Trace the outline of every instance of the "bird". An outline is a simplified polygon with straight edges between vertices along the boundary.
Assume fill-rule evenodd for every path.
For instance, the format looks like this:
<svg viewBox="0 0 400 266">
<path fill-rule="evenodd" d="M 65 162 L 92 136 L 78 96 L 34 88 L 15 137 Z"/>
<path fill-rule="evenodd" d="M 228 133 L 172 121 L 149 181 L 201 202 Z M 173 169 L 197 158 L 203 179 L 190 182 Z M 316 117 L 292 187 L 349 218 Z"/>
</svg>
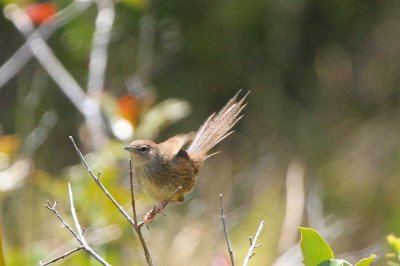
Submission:
<svg viewBox="0 0 400 266">
<path fill-rule="evenodd" d="M 240 98 L 239 95 L 241 91 L 239 90 L 225 105 L 219 112 L 215 112 L 209 116 L 196 132 L 176 135 L 160 143 L 156 143 L 150 140 L 135 140 L 123 148 L 129 152 L 133 167 L 133 177 L 140 188 L 146 194 L 159 203 L 156 212 L 161 212 L 166 203 L 171 202 L 183 202 L 185 194 L 191 192 L 194 188 L 197 182 L 199 172 L 206 159 L 217 153 L 209 153 L 212 148 L 234 132 L 232 129 L 237 122 L 242 118 L 242 111 L 247 104 L 245 101 L 250 91 Z M 185 149 L 185 147 L 190 141 L 190 145 Z"/>
</svg>

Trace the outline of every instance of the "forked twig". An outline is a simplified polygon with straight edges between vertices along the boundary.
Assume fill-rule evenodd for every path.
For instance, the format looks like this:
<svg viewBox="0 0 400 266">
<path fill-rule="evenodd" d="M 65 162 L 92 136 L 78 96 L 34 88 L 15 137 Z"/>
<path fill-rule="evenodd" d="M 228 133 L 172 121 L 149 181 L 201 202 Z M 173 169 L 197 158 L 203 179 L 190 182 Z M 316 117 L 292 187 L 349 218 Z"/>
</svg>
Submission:
<svg viewBox="0 0 400 266">
<path fill-rule="evenodd" d="M 39 260 L 39 264 L 42 266 L 45 266 L 53 263 L 63 259 L 72 254 L 85 248 L 82 246 L 80 246 L 68 251 L 61 255 L 49 261 L 44 263 L 40 261 Z"/>
<path fill-rule="evenodd" d="M 89 174 L 95 182 L 104 193 L 117 208 L 122 215 L 127 219 L 130 224 L 135 228 L 136 224 L 129 215 L 122 207 L 114 198 L 101 182 L 99 177 L 100 177 L 101 172 L 100 171 L 97 177 L 92 171 L 84 157 L 82 153 L 77 146 L 72 136 L 68 136 L 71 141 L 78 155 L 85 166 Z"/>
<path fill-rule="evenodd" d="M 222 198 L 223 197 L 222 193 L 219 194 L 220 200 L 220 209 L 221 219 L 224 231 L 225 238 L 227 245 L 228 250 L 230 258 L 231 264 L 233 266 L 235 265 L 234 260 L 233 252 L 229 238 L 226 223 L 226 216 L 225 216 L 223 207 Z"/>
<path fill-rule="evenodd" d="M 83 232 L 80 224 L 77 217 L 73 200 L 73 196 L 71 186 L 69 182 L 68 184 L 70 204 L 71 213 L 75 224 L 75 228 L 77 232 L 75 232 L 67 222 L 61 216 L 56 208 L 57 206 L 57 200 L 52 204 L 48 201 L 45 206 L 49 210 L 54 213 L 57 217 L 62 223 L 65 228 L 71 233 L 80 244 L 80 246 L 65 253 L 45 263 L 40 262 L 40 265 L 48 265 L 64 258 L 80 250 L 84 250 L 103 265 L 108 266 L 111 265 L 107 262 L 90 247 L 87 242 L 84 236 L 83 237 Z"/>
<path fill-rule="evenodd" d="M 250 247 L 243 263 L 243 266 L 247 266 L 250 260 L 255 254 L 254 250 L 259 247 L 261 246 L 261 244 L 257 244 L 257 241 L 260 235 L 264 225 L 265 221 L 261 221 L 258 229 L 253 240 L 250 236 L 249 238 L 250 242 Z"/>
</svg>

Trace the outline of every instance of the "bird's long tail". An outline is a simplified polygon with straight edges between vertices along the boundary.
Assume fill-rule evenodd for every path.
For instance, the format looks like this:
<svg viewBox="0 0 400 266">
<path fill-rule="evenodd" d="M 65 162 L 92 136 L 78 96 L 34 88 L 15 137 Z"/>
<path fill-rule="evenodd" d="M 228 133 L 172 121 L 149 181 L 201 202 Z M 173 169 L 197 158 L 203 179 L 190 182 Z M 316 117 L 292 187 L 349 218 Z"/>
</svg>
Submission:
<svg viewBox="0 0 400 266">
<path fill-rule="evenodd" d="M 213 113 L 202 125 L 197 132 L 195 137 L 193 141 L 187 150 L 190 153 L 201 154 L 203 158 L 206 158 L 207 153 L 216 145 L 228 136 L 233 132 L 232 127 L 242 118 L 241 111 L 248 104 L 244 102 L 249 92 L 247 92 L 245 96 L 239 99 L 239 95 L 241 91 L 240 91 L 217 113 Z"/>
</svg>

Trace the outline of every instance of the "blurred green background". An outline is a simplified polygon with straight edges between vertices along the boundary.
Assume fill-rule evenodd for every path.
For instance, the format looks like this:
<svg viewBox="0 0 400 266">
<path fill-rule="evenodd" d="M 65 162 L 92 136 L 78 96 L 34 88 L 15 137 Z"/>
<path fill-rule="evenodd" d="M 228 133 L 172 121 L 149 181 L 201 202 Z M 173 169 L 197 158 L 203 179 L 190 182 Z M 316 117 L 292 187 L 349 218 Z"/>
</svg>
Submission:
<svg viewBox="0 0 400 266">
<path fill-rule="evenodd" d="M 353 262 L 364 254 L 377 253 L 381 258 L 377 265 L 385 265 L 386 246 L 383 240 L 388 233 L 400 234 L 399 192 L 400 180 L 400 92 L 399 88 L 400 58 L 400 1 L 343 1 L 267 1 L 263 0 L 241 1 L 160 1 L 124 0 L 114 3 L 115 19 L 111 31 L 104 88 L 93 96 L 101 106 L 103 125 L 98 139 L 88 128 L 88 122 L 34 58 L 0 88 L 0 194 L 2 233 L 6 265 L 36 265 L 40 259 L 46 261 L 77 245 L 53 215 L 43 207 L 46 200 L 59 200 L 60 209 L 66 219 L 72 222 L 68 204 L 67 182 L 71 182 L 79 218 L 93 247 L 113 265 L 146 265 L 139 242 L 128 225 L 87 175 L 68 139 L 69 134 L 77 139 L 93 169 L 102 172 L 103 181 L 119 201 L 129 210 L 128 155 L 121 148 L 133 138 L 149 138 L 160 141 L 176 133 L 194 130 L 213 112 L 218 110 L 240 89 L 251 90 L 244 118 L 237 124 L 235 133 L 218 146 L 221 153 L 207 161 L 200 175 L 198 186 L 183 204 L 167 206 L 166 216 L 157 217 L 144 234 L 157 265 L 229 265 L 219 214 L 219 192 L 223 193 L 229 231 L 236 259 L 240 263 L 248 250 L 248 236 L 254 235 L 260 221 L 267 220 L 259 242 L 263 244 L 252 259 L 252 265 L 301 265 L 302 260 L 297 246 L 299 225 L 314 227 L 330 242 L 336 254 Z M 96 3 L 57 30 L 46 42 L 64 66 L 86 91 L 88 68 L 97 13 Z M 0 15 L 0 66 L 26 41 L 11 21 Z M 59 265 L 98 265 L 83 252 L 62 261 Z M 151 206 L 153 202 L 145 199 L 138 202 L 141 217 Z M 61 10 L 72 2 L 61 0 L 50 3 Z M 33 3 L 17 2 L 23 11 Z M 2 2 L 2 9 L 10 2 Z"/>
</svg>

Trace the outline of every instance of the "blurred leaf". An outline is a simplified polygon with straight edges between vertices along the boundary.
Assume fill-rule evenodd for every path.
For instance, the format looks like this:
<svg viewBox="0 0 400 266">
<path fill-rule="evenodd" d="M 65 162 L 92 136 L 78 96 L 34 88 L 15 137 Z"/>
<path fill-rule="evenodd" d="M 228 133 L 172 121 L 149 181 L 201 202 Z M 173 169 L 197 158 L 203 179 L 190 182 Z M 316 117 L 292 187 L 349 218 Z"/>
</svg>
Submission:
<svg viewBox="0 0 400 266">
<path fill-rule="evenodd" d="M 369 266 L 377 256 L 375 254 L 371 254 L 368 258 L 361 259 L 360 261 L 355 264 L 355 266 Z"/>
<path fill-rule="evenodd" d="M 351 266 L 353 265 L 348 262 L 344 260 L 338 259 L 330 259 L 330 260 L 322 262 L 323 263 L 318 264 L 318 266 Z"/>
<path fill-rule="evenodd" d="M 145 137 L 151 139 L 155 138 L 163 129 L 172 124 L 187 116 L 190 112 L 191 108 L 188 102 L 182 99 L 178 99 L 170 98 L 159 103 L 144 114 L 136 133 L 137 134 L 137 138 L 141 137 Z"/>
<path fill-rule="evenodd" d="M 138 101 L 136 97 L 130 95 L 126 95 L 121 97 L 118 99 L 118 104 L 122 117 L 129 121 L 132 125 L 136 126 L 138 122 L 139 111 L 138 108 Z"/>
<path fill-rule="evenodd" d="M 0 191 L 4 192 L 5 191 L 9 191 L 13 190 L 22 186 L 29 174 L 33 167 L 33 163 L 31 160 L 27 159 L 20 159 L 14 163 L 9 167 L 6 169 L 2 171 L 0 171 Z"/>
<path fill-rule="evenodd" d="M 330 247 L 327 243 L 321 236 L 318 232 L 310 228 L 300 227 L 301 238 L 300 243 L 301 249 L 303 256 L 305 266 L 314 266 L 326 261 L 334 258 L 333 252 Z M 337 265 L 335 264 L 325 264 L 328 265 Z"/>
<path fill-rule="evenodd" d="M 397 238 L 395 235 L 391 234 L 387 236 L 387 241 L 392 250 L 394 251 L 397 256 L 400 254 L 400 238 Z"/>
<path fill-rule="evenodd" d="M 18 150 L 20 146 L 20 138 L 15 135 L 6 135 L 4 136 L 0 136 L 0 153 L 4 153 L 9 156 L 11 156 L 15 155 Z"/>
<path fill-rule="evenodd" d="M 121 2 L 133 7 L 137 8 L 141 8 L 140 9 L 144 7 L 146 1 L 142 0 L 122 0 Z"/>
<path fill-rule="evenodd" d="M 26 7 L 25 11 L 27 15 L 31 20 L 33 24 L 38 25 L 48 21 L 56 14 L 57 10 L 57 9 L 54 3 L 50 2 L 43 2 L 45 3 L 40 3 L 30 4 Z"/>
</svg>

